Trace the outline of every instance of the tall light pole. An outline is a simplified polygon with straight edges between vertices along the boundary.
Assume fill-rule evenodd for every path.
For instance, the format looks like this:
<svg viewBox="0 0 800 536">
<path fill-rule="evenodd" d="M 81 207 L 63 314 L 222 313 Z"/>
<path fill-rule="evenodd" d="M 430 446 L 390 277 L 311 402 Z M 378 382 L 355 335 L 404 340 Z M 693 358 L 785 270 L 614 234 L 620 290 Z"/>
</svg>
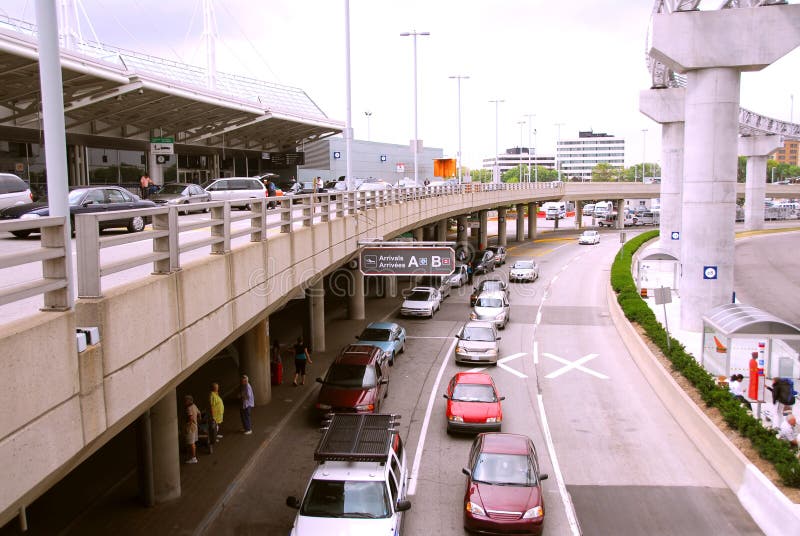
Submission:
<svg viewBox="0 0 800 536">
<path fill-rule="evenodd" d="M 528 135 L 529 140 L 528 147 L 529 145 L 528 158 L 528 182 L 531 182 L 531 148 L 533 147 L 535 152 L 535 147 L 531 145 L 531 128 L 533 123 L 532 118 L 536 118 L 535 114 L 524 114 L 527 119 L 529 128 L 528 131 L 529 137 Z M 537 183 L 538 181 L 538 169 L 537 171 Z"/>
<path fill-rule="evenodd" d="M 346 94 L 346 120 L 345 129 L 343 133 L 345 141 L 345 161 L 346 165 L 345 178 L 345 182 L 348 190 L 355 189 L 355 185 L 352 176 L 351 151 L 353 135 L 352 122 L 351 91 L 350 47 L 350 28 L 349 5 L 349 0 L 345 0 L 345 40 Z"/>
<path fill-rule="evenodd" d="M 524 182 L 522 177 L 523 173 L 522 166 L 522 155 L 523 133 L 523 128 L 526 123 L 525 121 L 518 121 L 517 123 L 520 127 L 520 141 L 519 164 L 519 182 Z"/>
<path fill-rule="evenodd" d="M 498 160 L 499 154 L 499 147 L 498 143 L 499 135 L 499 124 L 498 120 L 499 116 L 499 104 L 505 101 L 501 99 L 496 99 L 488 101 L 495 104 L 496 112 L 496 125 L 495 148 L 495 165 L 493 171 L 493 183 L 496 173 L 498 182 L 499 182 L 499 164 Z"/>
<path fill-rule="evenodd" d="M 462 137 L 461 114 L 461 80 L 469 79 L 469 76 L 459 75 L 448 76 L 451 79 L 457 79 L 458 95 L 458 151 L 457 155 L 458 173 L 459 183 L 463 182 L 462 173 Z"/>
<path fill-rule="evenodd" d="M 558 181 L 561 181 L 561 163 L 558 157 L 558 146 L 561 140 L 560 135 L 561 126 L 565 123 L 556 123 L 553 125 L 557 127 L 557 150 L 556 152 L 558 177 Z"/>
<path fill-rule="evenodd" d="M 430 32 L 419 32 L 415 31 L 401 33 L 400 36 L 411 36 L 413 37 L 414 89 L 414 133 L 413 146 L 414 168 L 414 177 L 415 185 L 418 185 L 418 117 L 417 94 L 417 36 L 429 36 Z"/>
<path fill-rule="evenodd" d="M 367 119 L 367 137 L 368 141 L 371 141 L 370 124 L 372 113 L 371 111 L 365 111 L 364 113 Z"/>
<path fill-rule="evenodd" d="M 646 129 L 642 129 L 643 137 L 643 151 L 642 174 L 642 182 L 644 183 L 646 172 L 645 174 L 646 167 L 645 169 L 646 155 L 646 133 L 649 131 Z"/>
</svg>

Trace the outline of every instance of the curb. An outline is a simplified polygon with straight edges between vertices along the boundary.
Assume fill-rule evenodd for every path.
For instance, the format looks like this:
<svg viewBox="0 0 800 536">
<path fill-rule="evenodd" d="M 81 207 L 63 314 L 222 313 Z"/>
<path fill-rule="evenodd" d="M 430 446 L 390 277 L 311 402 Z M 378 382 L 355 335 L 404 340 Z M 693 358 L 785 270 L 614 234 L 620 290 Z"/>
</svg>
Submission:
<svg viewBox="0 0 800 536">
<path fill-rule="evenodd" d="M 736 495 L 740 503 L 767 536 L 781 536 L 786 533 L 787 527 L 800 526 L 800 505 L 795 505 L 741 453 L 687 395 L 657 359 L 625 316 L 616 299 L 616 295 L 609 282 L 607 288 L 607 299 L 611 318 L 620 336 L 636 364 L 656 394 L 690 439 L 725 483 Z"/>
</svg>

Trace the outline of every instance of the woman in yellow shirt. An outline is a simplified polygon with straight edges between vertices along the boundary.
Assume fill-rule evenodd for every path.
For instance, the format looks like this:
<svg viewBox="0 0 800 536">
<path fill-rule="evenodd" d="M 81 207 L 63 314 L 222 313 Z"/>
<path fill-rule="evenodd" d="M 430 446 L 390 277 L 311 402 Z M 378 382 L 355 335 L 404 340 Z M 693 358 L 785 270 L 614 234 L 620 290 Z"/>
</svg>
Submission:
<svg viewBox="0 0 800 536">
<path fill-rule="evenodd" d="M 216 439 L 222 438 L 221 427 L 223 422 L 224 406 L 223 401 L 219 395 L 219 386 L 216 382 L 211 384 L 211 390 L 209 400 L 212 418 L 212 424 L 214 428 Z"/>
</svg>

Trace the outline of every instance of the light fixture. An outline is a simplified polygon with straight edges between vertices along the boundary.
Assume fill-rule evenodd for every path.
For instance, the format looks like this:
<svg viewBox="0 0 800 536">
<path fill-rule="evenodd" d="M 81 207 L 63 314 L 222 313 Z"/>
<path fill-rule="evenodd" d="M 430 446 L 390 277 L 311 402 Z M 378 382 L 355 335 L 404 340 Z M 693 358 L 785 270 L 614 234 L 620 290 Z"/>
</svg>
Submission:
<svg viewBox="0 0 800 536">
<path fill-rule="evenodd" d="M 382 162 L 386 162 L 387 160 L 387 156 L 385 155 L 381 155 L 380 157 L 380 161 Z"/>
<path fill-rule="evenodd" d="M 336 159 L 340 159 L 341 157 L 341 152 L 339 151 L 334 151 L 333 154 L 333 158 Z"/>
</svg>

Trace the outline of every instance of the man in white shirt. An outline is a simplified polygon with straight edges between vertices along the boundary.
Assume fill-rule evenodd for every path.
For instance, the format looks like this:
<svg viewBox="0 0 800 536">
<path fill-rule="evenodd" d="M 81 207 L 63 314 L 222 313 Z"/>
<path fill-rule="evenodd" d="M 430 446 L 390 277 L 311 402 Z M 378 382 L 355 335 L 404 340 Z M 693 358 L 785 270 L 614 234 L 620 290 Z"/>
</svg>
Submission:
<svg viewBox="0 0 800 536">
<path fill-rule="evenodd" d="M 784 419 L 780 427 L 780 430 L 778 435 L 779 439 L 787 440 L 793 446 L 798 446 L 797 435 L 795 428 L 796 423 L 796 419 L 794 415 L 790 415 L 785 419 Z"/>
</svg>

